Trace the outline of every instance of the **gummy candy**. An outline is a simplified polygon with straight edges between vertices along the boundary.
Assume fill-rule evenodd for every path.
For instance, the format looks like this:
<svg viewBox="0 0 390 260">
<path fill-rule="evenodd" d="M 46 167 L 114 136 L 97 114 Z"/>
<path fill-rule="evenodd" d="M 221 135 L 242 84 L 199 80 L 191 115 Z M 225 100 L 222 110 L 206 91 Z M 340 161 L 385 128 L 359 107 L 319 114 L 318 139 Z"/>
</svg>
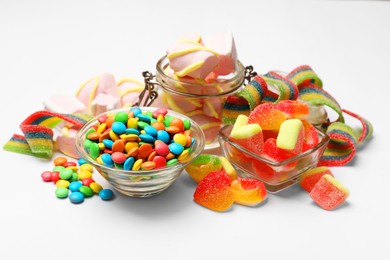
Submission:
<svg viewBox="0 0 390 260">
<path fill-rule="evenodd" d="M 310 192 L 323 175 L 327 174 L 334 177 L 329 168 L 325 166 L 319 166 L 321 167 L 316 167 L 309 170 L 303 173 L 300 178 L 299 183 L 302 188 L 308 192 Z"/>
<path fill-rule="evenodd" d="M 185 169 L 195 182 L 200 182 L 205 176 L 211 172 L 221 170 L 223 165 L 221 160 L 217 155 L 209 154 L 201 154 L 191 163 L 186 166 Z"/>
<path fill-rule="evenodd" d="M 344 202 L 348 198 L 350 193 L 348 189 L 343 186 L 340 182 L 333 177 L 325 173 L 313 188 L 310 193 L 311 198 L 321 207 L 326 210 L 331 210 L 335 208 Z"/>
<path fill-rule="evenodd" d="M 236 143 L 249 150 L 253 152 L 258 154 L 262 151 L 264 142 L 263 139 L 262 129 L 259 124 L 247 124 L 248 117 L 244 115 L 239 115 L 235 123 L 231 132 L 230 136 Z"/>
<path fill-rule="evenodd" d="M 263 202 L 267 194 L 264 183 L 258 180 L 249 178 L 239 178 L 236 180 L 232 181 L 231 185 L 234 195 L 235 199 L 235 203 L 247 206 L 255 206 Z"/>
<path fill-rule="evenodd" d="M 297 119 L 288 119 L 282 123 L 276 140 L 277 147 L 281 149 L 287 150 L 294 154 L 298 154 L 302 152 L 303 143 L 305 134 L 303 125 L 301 120 Z"/>
<path fill-rule="evenodd" d="M 276 109 L 274 104 L 269 103 L 262 103 L 253 110 L 250 114 L 248 118 L 248 124 L 259 124 L 263 130 L 278 130 L 280 126 L 286 119 L 286 115 L 282 112 Z"/>
<path fill-rule="evenodd" d="M 235 198 L 231 186 L 231 179 L 226 172 L 222 171 L 215 171 L 210 173 L 203 179 L 199 183 L 195 191 L 194 196 L 194 201 L 199 204 L 209 209 L 220 212 L 228 210 L 233 204 Z"/>
</svg>

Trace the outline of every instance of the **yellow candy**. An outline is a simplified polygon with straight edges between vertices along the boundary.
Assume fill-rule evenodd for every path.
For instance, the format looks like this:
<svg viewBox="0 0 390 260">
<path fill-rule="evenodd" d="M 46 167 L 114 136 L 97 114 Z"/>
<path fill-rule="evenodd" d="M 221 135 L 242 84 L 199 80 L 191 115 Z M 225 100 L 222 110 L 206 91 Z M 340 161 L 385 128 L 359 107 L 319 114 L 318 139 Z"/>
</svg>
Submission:
<svg viewBox="0 0 390 260">
<path fill-rule="evenodd" d="M 181 162 L 187 158 L 189 154 L 189 150 L 183 150 L 183 152 L 179 155 L 177 159 Z"/>
<path fill-rule="evenodd" d="M 132 141 L 128 142 L 125 144 L 125 150 L 127 154 L 130 150 L 139 146 L 138 142 L 130 142 Z"/>
<path fill-rule="evenodd" d="M 225 157 L 221 156 L 218 158 L 220 159 L 222 163 L 222 167 L 224 171 L 228 174 L 231 179 L 233 180 L 237 179 L 237 173 L 235 169 L 232 165 Z"/>
<path fill-rule="evenodd" d="M 80 171 L 88 171 L 92 173 L 93 171 L 93 166 L 89 164 L 83 164 L 79 167 L 80 169 Z"/>
<path fill-rule="evenodd" d="M 82 180 L 86 178 L 90 178 L 92 177 L 92 173 L 89 171 L 83 170 L 79 172 L 78 175 L 79 179 Z"/>
<path fill-rule="evenodd" d="M 140 169 L 143 162 L 143 160 L 141 159 L 137 159 L 139 160 L 135 161 L 134 166 L 133 164 L 132 170 L 139 170 Z"/>
<path fill-rule="evenodd" d="M 90 187 L 94 193 L 99 193 L 99 190 L 100 192 L 103 188 L 101 185 L 95 182 L 91 182 L 93 183 L 90 183 Z"/>
<path fill-rule="evenodd" d="M 129 118 L 127 122 L 127 127 L 129 128 L 133 128 L 137 129 L 138 125 L 138 119 L 134 118 Z"/>
<path fill-rule="evenodd" d="M 115 141 L 119 139 L 119 136 L 112 130 L 110 130 L 109 133 L 109 135 L 112 141 Z"/>
<path fill-rule="evenodd" d="M 187 142 L 187 139 L 185 135 L 183 134 L 175 134 L 173 138 L 174 142 L 179 144 L 183 146 L 185 146 Z"/>
<path fill-rule="evenodd" d="M 107 127 L 106 123 L 101 123 L 103 124 L 100 124 L 97 130 L 97 132 L 101 133 L 102 134 L 107 128 Z"/>
<path fill-rule="evenodd" d="M 60 179 L 60 181 L 59 179 L 56 183 L 56 187 L 59 187 L 68 188 L 68 187 L 70 183 L 69 181 Z"/>
<path fill-rule="evenodd" d="M 77 173 L 79 169 L 77 166 L 69 166 L 67 167 L 66 168 L 73 170 L 72 171 Z"/>
</svg>

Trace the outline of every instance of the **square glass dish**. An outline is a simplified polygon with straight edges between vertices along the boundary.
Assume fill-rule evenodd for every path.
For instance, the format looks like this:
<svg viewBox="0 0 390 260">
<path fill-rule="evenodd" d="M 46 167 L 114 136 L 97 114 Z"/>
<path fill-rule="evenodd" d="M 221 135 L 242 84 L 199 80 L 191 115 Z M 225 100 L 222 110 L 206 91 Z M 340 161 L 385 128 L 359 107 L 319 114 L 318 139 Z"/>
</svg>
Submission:
<svg viewBox="0 0 390 260">
<path fill-rule="evenodd" d="M 329 137 L 321 131 L 317 129 L 319 139 L 319 143 L 312 148 L 298 155 L 282 161 L 277 162 L 258 154 L 252 152 L 239 145 L 229 138 L 233 125 L 224 125 L 219 131 L 219 141 L 225 156 L 235 167 L 241 177 L 245 177 L 254 178 L 264 182 L 266 189 L 271 193 L 276 193 L 289 187 L 297 183 L 301 175 L 306 171 L 312 168 L 316 167 L 329 141 Z"/>
</svg>

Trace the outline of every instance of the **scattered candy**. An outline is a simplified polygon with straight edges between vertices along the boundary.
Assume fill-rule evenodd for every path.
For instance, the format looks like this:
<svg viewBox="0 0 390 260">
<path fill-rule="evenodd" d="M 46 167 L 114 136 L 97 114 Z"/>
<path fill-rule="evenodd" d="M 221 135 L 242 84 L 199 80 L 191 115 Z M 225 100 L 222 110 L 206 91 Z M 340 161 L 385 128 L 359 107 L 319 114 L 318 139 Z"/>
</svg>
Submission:
<svg viewBox="0 0 390 260">
<path fill-rule="evenodd" d="M 313 188 L 310 193 L 311 198 L 321 207 L 326 210 L 331 210 L 342 204 L 348 197 L 350 193 L 348 189 L 343 186 L 340 182 L 330 175 L 324 174 Z"/>
<path fill-rule="evenodd" d="M 93 167 L 83 160 L 78 160 L 79 167 L 77 167 L 77 163 L 70 161 L 65 157 L 60 156 L 55 158 L 53 162 L 55 166 L 52 171 L 45 171 L 41 173 L 42 180 L 46 182 L 53 182 L 56 186 L 55 195 L 59 198 L 64 198 L 69 197 L 69 199 L 72 203 L 77 204 L 82 203 L 86 197 L 91 197 L 95 194 L 99 194 L 99 197 L 103 200 L 109 200 L 113 198 L 113 192 L 109 189 L 104 189 L 100 184 L 96 183 L 92 177 Z"/>
<path fill-rule="evenodd" d="M 319 166 L 321 167 L 316 167 L 309 170 L 303 173 L 300 178 L 299 183 L 302 188 L 308 192 L 310 192 L 317 183 L 321 178 L 323 175 L 327 174 L 333 177 L 334 177 L 330 170 L 330 169 L 325 166 Z"/>
<path fill-rule="evenodd" d="M 255 206 L 259 204 L 264 201 L 267 195 L 267 191 L 266 191 L 264 183 L 258 180 L 247 178 L 239 178 L 232 181 L 231 185 L 232 189 L 235 199 L 235 203 L 247 206 Z"/>
<path fill-rule="evenodd" d="M 205 178 L 205 176 L 212 172 L 221 170 L 223 166 L 222 162 L 219 156 L 211 154 L 200 154 L 192 163 L 188 164 L 185 168 L 186 172 L 191 176 L 194 181 L 198 183 L 203 179 Z"/>
<path fill-rule="evenodd" d="M 228 210 L 232 206 L 234 202 L 234 194 L 230 185 L 232 181 L 230 177 L 223 171 L 215 171 L 210 173 L 203 179 L 199 182 L 194 194 L 194 201 L 199 204 L 203 206 L 212 210 L 220 212 Z"/>
</svg>

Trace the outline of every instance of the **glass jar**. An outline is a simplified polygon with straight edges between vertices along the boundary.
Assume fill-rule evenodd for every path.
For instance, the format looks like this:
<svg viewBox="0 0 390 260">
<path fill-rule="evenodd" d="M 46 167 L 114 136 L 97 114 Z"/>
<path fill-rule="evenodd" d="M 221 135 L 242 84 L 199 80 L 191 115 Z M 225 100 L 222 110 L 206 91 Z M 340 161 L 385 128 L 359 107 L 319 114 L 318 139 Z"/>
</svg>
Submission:
<svg viewBox="0 0 390 260">
<path fill-rule="evenodd" d="M 219 145 L 217 138 L 219 130 L 222 124 L 223 108 L 227 97 L 232 94 L 240 90 L 243 85 L 245 78 L 246 69 L 240 61 L 237 61 L 235 72 L 213 82 L 207 82 L 187 77 L 181 78 L 175 77 L 167 74 L 169 61 L 165 55 L 156 63 L 156 79 L 158 87 L 158 97 L 152 106 L 162 106 L 185 115 L 189 117 L 199 124 L 204 132 L 206 137 L 206 143 L 205 150 L 217 148 Z"/>
</svg>

